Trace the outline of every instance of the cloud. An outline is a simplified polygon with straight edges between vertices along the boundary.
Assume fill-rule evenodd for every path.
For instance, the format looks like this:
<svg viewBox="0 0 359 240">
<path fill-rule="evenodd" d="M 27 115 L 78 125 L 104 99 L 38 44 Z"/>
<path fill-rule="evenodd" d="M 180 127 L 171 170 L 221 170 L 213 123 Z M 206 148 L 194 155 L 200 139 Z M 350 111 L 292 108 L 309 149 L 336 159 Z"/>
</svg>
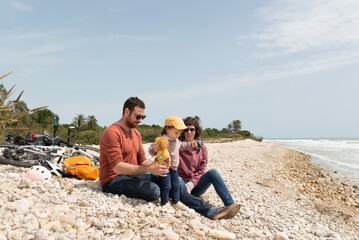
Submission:
<svg viewBox="0 0 359 240">
<path fill-rule="evenodd" d="M 283 79 L 290 81 L 295 76 L 338 68 L 352 64 L 356 64 L 359 63 L 359 51 L 351 51 L 351 49 L 345 49 L 345 50 L 334 52 L 328 52 L 324 54 L 311 55 L 311 59 L 297 59 L 260 67 L 258 67 L 255 71 L 229 75 L 221 77 L 214 77 L 203 82 L 194 81 L 191 85 L 191 88 L 185 87 L 179 87 L 172 91 L 168 89 L 160 89 L 141 95 L 145 98 L 154 103 L 163 102 L 163 99 L 168 99 L 163 104 L 169 107 L 173 104 L 183 101 L 184 99 L 192 101 L 196 99 L 217 99 L 216 97 L 225 94 L 229 95 L 251 86 L 256 86 Z"/>
<path fill-rule="evenodd" d="M 10 5 L 12 8 L 22 12 L 28 12 L 32 10 L 32 7 L 27 4 L 16 1 L 11 1 Z"/>
<path fill-rule="evenodd" d="M 359 1 L 355 0 L 344 0 L 340 1 L 332 0 L 318 0 L 314 1 L 310 0 L 294 1 L 295 0 L 281 1 L 277 0 L 268 7 L 262 8 L 257 13 L 270 24 L 264 28 L 262 32 L 246 36 L 240 36 L 238 39 L 239 43 L 243 43 L 244 39 L 255 40 L 260 51 L 254 56 L 257 58 L 268 58 L 291 55 L 306 52 L 318 52 L 330 50 L 336 50 L 349 47 L 354 48 L 357 52 L 359 49 L 359 31 L 357 30 L 359 25 L 359 16 L 357 13 L 359 9 Z"/>
<path fill-rule="evenodd" d="M 65 59 L 63 53 L 69 49 L 73 49 L 74 47 L 79 45 L 79 40 L 73 39 L 75 38 L 70 39 L 66 35 L 59 31 L 28 31 L 18 30 L 16 31 L 0 31 L 0 50 L 6 58 L 0 59 L 0 66 L 13 65 L 35 65 L 40 66 L 40 64 L 49 64 L 70 63 L 76 61 L 76 57 Z"/>
</svg>

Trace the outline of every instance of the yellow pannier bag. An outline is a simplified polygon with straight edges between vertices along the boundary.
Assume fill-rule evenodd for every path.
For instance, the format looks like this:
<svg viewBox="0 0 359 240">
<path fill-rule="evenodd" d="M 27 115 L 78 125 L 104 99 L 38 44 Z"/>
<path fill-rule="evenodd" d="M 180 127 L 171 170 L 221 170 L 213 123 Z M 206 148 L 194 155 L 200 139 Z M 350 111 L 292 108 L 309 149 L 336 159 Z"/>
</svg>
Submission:
<svg viewBox="0 0 359 240">
<path fill-rule="evenodd" d="M 94 180 L 98 178 L 99 174 L 99 170 L 97 167 L 93 166 L 91 161 L 88 157 L 84 156 L 73 156 L 75 157 L 70 157 L 64 160 L 63 164 L 63 168 L 65 175 L 71 175 L 78 178 L 83 179 L 92 179 Z"/>
</svg>

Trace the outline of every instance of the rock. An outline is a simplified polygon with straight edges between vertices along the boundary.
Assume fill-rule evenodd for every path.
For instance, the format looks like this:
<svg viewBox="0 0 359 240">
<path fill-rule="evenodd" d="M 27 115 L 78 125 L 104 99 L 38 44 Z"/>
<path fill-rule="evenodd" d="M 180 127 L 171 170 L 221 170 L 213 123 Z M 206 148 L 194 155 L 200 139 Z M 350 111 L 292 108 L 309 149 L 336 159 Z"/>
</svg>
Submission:
<svg viewBox="0 0 359 240">
<path fill-rule="evenodd" d="M 34 239 L 39 240 L 47 240 L 49 236 L 52 233 L 49 231 L 43 230 L 39 230 L 35 233 L 34 238 Z"/>
<path fill-rule="evenodd" d="M 44 239 L 48 240 L 69 239 L 87 240 L 92 239 L 129 239 L 133 240 L 148 239 L 268 239 L 331 239 L 335 240 L 356 239 L 359 235 L 358 228 L 353 227 L 359 212 L 358 208 L 353 207 L 353 202 L 359 207 L 359 189 L 355 187 L 348 187 L 337 182 L 328 175 L 323 181 L 317 178 L 321 172 L 310 163 L 309 159 L 304 159 L 294 151 L 273 146 L 266 143 L 249 142 L 245 140 L 228 143 L 206 144 L 209 155 L 207 169 L 218 168 L 231 192 L 233 198 L 242 205 L 240 212 L 235 218 L 218 221 L 213 221 L 199 214 L 192 209 L 185 211 L 163 210 L 158 201 L 146 201 L 102 192 L 98 187 L 98 181 L 89 181 L 73 179 L 64 179 L 74 189 L 70 195 L 62 183 L 57 181 L 49 182 L 29 182 L 26 177 L 27 169 L 0 165 L 0 189 L 0 239 Z M 223 206 L 223 203 L 212 186 L 201 197 L 214 206 Z M 332 232 L 327 226 L 335 226 L 336 232 Z M 223 231 L 217 238 L 214 230 Z M 342 197 L 349 206 L 343 206 Z M 150 146 L 145 144 L 145 151 Z M 315 189 L 316 193 L 310 192 Z"/>
<path fill-rule="evenodd" d="M 18 187 L 20 188 L 20 189 L 29 187 L 31 185 L 32 181 L 29 179 L 25 177 L 22 177 L 20 181 L 20 183 Z"/>
<path fill-rule="evenodd" d="M 289 240 L 288 236 L 283 232 L 278 232 L 273 235 L 273 240 Z"/>
<path fill-rule="evenodd" d="M 189 224 L 189 227 L 195 230 L 201 230 L 203 228 L 203 224 L 201 223 L 199 219 L 195 218 L 197 219 L 193 219 L 189 222 L 188 226 Z"/>
<path fill-rule="evenodd" d="M 75 216 L 71 215 L 63 215 L 60 219 L 61 222 L 68 224 L 72 226 L 75 226 L 76 222 L 76 220 Z"/>
<path fill-rule="evenodd" d="M 28 199 L 26 198 L 19 200 L 15 202 L 13 203 L 15 203 L 15 207 L 16 211 L 23 213 L 27 212 L 29 210 L 29 206 L 30 204 Z"/>
<path fill-rule="evenodd" d="M 200 230 L 196 230 L 193 232 L 197 235 L 195 236 L 201 237 L 205 237 L 205 232 L 204 232 Z"/>
<path fill-rule="evenodd" d="M 14 180 L 22 179 L 21 178 L 21 177 L 19 173 L 14 173 L 10 172 L 6 174 L 7 178 Z"/>
<path fill-rule="evenodd" d="M 333 234 L 328 227 L 320 224 L 317 224 L 316 228 L 311 232 L 313 232 L 315 236 L 320 237 L 329 237 Z"/>
<path fill-rule="evenodd" d="M 219 230 L 210 230 L 209 232 L 210 236 L 217 239 L 228 240 L 232 240 L 236 239 L 236 235 L 233 233 L 227 231 Z"/>
<path fill-rule="evenodd" d="M 128 229 L 130 230 L 125 230 L 125 232 L 121 235 L 119 239 L 124 240 L 130 240 L 134 237 L 134 233 L 133 233 L 132 229 Z"/>
<path fill-rule="evenodd" d="M 162 230 L 163 234 L 169 238 L 167 239 L 176 240 L 180 238 L 178 234 L 169 229 L 166 229 Z"/>
<path fill-rule="evenodd" d="M 79 202 L 79 205 L 82 207 L 91 207 L 92 205 L 85 200 L 83 200 Z"/>
<path fill-rule="evenodd" d="M 90 180 L 86 182 L 87 186 L 93 189 L 94 190 L 98 190 L 100 191 L 102 189 L 99 179 L 98 179 L 94 181 L 90 181 Z"/>
</svg>

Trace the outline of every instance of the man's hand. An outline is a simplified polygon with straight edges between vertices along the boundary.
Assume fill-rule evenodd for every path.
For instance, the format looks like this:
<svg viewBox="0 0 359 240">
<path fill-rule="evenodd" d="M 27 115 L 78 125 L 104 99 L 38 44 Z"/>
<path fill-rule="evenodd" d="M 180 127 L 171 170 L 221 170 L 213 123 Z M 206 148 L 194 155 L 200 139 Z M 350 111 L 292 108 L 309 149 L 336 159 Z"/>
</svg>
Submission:
<svg viewBox="0 0 359 240">
<path fill-rule="evenodd" d="M 152 164 L 147 166 L 147 172 L 150 172 L 151 173 L 162 177 L 166 177 L 167 173 L 169 172 L 169 168 L 166 166 L 162 165 L 160 166 L 154 163 Z"/>
</svg>

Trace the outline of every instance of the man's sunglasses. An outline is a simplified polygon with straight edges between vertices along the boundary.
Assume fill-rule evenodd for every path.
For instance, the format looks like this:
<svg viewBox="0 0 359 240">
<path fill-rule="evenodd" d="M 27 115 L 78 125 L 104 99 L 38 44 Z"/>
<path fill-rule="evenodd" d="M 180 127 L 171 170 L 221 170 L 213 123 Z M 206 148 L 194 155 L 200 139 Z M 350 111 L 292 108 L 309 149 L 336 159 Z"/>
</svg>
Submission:
<svg viewBox="0 0 359 240">
<path fill-rule="evenodd" d="M 146 117 L 146 115 L 136 115 L 138 114 L 135 115 L 137 120 L 140 120 L 142 118 L 143 121 Z"/>
<path fill-rule="evenodd" d="M 188 128 L 183 130 L 185 131 L 183 132 L 191 132 L 195 131 L 195 128 Z"/>
</svg>

